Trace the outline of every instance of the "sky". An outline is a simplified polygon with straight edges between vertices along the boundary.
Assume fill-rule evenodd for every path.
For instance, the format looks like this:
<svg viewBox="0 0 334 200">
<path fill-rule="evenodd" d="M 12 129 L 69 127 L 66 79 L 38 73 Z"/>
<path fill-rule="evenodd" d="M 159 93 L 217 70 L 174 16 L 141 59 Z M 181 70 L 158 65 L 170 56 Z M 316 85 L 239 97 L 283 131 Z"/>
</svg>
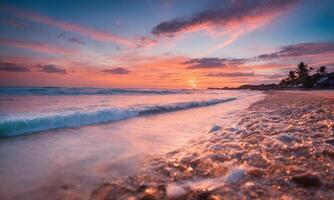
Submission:
<svg viewBox="0 0 334 200">
<path fill-rule="evenodd" d="M 277 83 L 302 60 L 314 68 L 325 65 L 330 71 L 334 71 L 334 0 L 254 0 L 250 1 L 232 0 L 118 0 L 111 1 L 103 0 L 90 1 L 86 0 L 77 1 L 59 0 L 55 1 L 41 0 L 2 0 L 0 4 L 0 85 L 5 86 L 56 86 L 81 87 L 153 88 L 187 88 L 232 87 L 244 84 Z"/>
</svg>

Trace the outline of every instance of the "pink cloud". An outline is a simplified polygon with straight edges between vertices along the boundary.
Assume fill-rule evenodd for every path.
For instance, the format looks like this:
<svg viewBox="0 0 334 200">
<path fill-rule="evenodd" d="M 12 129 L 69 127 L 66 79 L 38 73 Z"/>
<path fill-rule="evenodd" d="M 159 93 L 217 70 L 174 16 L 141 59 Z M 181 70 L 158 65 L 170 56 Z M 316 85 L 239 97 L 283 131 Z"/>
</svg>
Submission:
<svg viewBox="0 0 334 200">
<path fill-rule="evenodd" d="M 127 46 L 133 46 L 130 40 L 127 39 L 105 31 L 88 27 L 83 26 L 76 24 L 63 21 L 59 20 L 46 16 L 20 9 L 10 6 L 4 6 L 5 9 L 15 14 L 16 15 L 21 17 L 27 19 L 50 26 L 56 27 L 60 29 L 72 32 L 81 33 L 79 34 L 84 35 L 98 41 L 109 42 L 113 42 Z"/>
<path fill-rule="evenodd" d="M 258 28 L 266 24 L 284 13 L 295 5 L 301 0 L 286 0 L 278 1 L 274 0 L 268 1 L 264 1 L 256 0 L 245 3 L 246 2 L 238 1 L 230 1 L 230 3 L 217 3 L 217 7 L 205 10 L 188 18 L 178 18 L 163 22 L 153 28 L 152 33 L 158 36 L 162 36 L 173 37 L 188 32 L 193 32 L 201 30 L 204 30 L 216 37 L 227 36 L 227 40 L 213 47 L 206 52 L 207 55 L 218 49 L 231 44 L 241 36 Z"/>
<path fill-rule="evenodd" d="M 248 21 L 259 23 L 265 18 L 275 15 L 282 12 L 299 2 L 301 0 L 283 0 L 279 1 L 275 0 L 267 1 L 256 0 L 246 3 L 238 0 L 236 1 L 230 1 L 230 3 L 217 3 L 215 8 L 208 9 L 201 12 L 190 17 L 186 18 L 179 18 L 163 22 L 159 24 L 153 28 L 152 33 L 156 35 L 163 35 L 167 36 L 172 37 L 177 33 L 187 32 L 191 32 L 203 29 L 230 28 L 234 26 L 240 27 L 238 25 Z"/>
<path fill-rule="evenodd" d="M 72 55 L 76 53 L 78 51 L 77 50 L 69 48 L 62 47 L 54 44 L 44 43 L 38 43 L 23 41 L 14 40 L 6 39 L 1 39 L 0 37 L 0 45 L 4 45 L 13 47 L 26 49 L 44 53 L 53 53 L 65 55 Z"/>
</svg>

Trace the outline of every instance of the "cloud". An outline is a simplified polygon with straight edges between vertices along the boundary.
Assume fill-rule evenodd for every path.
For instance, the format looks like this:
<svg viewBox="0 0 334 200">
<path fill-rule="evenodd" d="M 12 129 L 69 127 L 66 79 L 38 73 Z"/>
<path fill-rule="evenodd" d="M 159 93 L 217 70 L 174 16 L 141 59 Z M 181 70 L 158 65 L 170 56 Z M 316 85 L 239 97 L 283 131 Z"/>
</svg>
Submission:
<svg viewBox="0 0 334 200">
<path fill-rule="evenodd" d="M 63 33 L 59 33 L 61 34 L 57 34 L 57 38 L 66 40 L 70 42 L 75 43 L 82 45 L 86 44 L 86 42 L 84 42 L 81 38 L 77 37 L 73 37 L 67 38 L 67 36 Z"/>
<path fill-rule="evenodd" d="M 263 54 L 258 56 L 257 59 L 265 60 L 282 58 L 291 57 L 295 57 L 313 55 L 321 54 L 326 53 L 334 53 L 334 42 L 323 42 L 321 43 L 303 43 L 285 46 L 280 49 L 282 50 L 273 53 L 267 54 Z"/>
<path fill-rule="evenodd" d="M 286 76 L 285 74 L 274 74 L 269 76 L 268 77 L 268 78 L 273 79 L 280 79 Z"/>
<path fill-rule="evenodd" d="M 154 45 L 158 42 L 156 39 L 152 39 L 148 37 L 142 36 L 144 37 L 140 37 L 138 40 L 137 38 L 136 44 L 137 42 L 136 48 L 149 47 L 150 47 Z"/>
<path fill-rule="evenodd" d="M 15 28 L 18 29 L 25 29 L 29 26 L 27 24 L 21 21 L 14 19 L 0 19 L 0 22 Z"/>
<path fill-rule="evenodd" d="M 61 39 L 65 39 L 66 37 L 64 33 L 60 33 L 56 35 L 58 36 L 57 37 Z"/>
<path fill-rule="evenodd" d="M 68 73 L 65 71 L 67 70 L 63 68 L 52 64 L 47 64 L 49 65 L 39 65 L 35 67 L 39 68 L 40 73 L 41 72 L 48 73 L 53 73 L 64 74 Z"/>
<path fill-rule="evenodd" d="M 132 42 L 127 39 L 116 35 L 109 32 L 97 29 L 84 26 L 59 20 L 46 16 L 38 14 L 26 10 L 15 8 L 17 7 L 1 5 L 1 7 L 5 10 L 10 12 L 16 15 L 17 16 L 50 26 L 56 27 L 63 30 L 73 32 L 80 33 L 80 34 L 91 38 L 92 39 L 99 41 L 106 42 L 113 42 L 124 45 L 128 46 L 132 46 Z"/>
<path fill-rule="evenodd" d="M 321 64 L 321 66 L 325 66 L 334 68 L 334 63 L 324 63 L 326 64 Z"/>
<path fill-rule="evenodd" d="M 57 33 L 57 38 L 66 40 L 70 42 L 73 42 L 74 43 L 83 45 L 87 43 L 80 38 L 78 37 L 72 37 L 68 38 L 65 33 L 59 33 L 58 35 Z"/>
<path fill-rule="evenodd" d="M 189 17 L 172 19 L 167 21 L 161 22 L 152 29 L 152 33 L 157 36 L 161 36 L 174 37 L 179 34 L 187 32 L 193 32 L 201 30 L 205 30 L 213 35 L 220 36 L 228 36 L 227 40 L 219 44 L 218 44 L 211 48 L 206 53 L 206 55 L 211 53 L 216 50 L 224 47 L 232 43 L 244 34 L 252 31 L 266 24 L 284 13 L 302 0 L 255 0 L 249 1 L 231 0 L 229 1 L 217 1 L 215 6 Z"/>
<path fill-rule="evenodd" d="M 224 1 L 217 1 L 220 3 L 213 8 L 208 9 L 187 18 L 178 18 L 163 22 L 159 24 L 153 28 L 152 33 L 156 35 L 164 35 L 172 37 L 177 33 L 181 32 L 190 31 L 195 31 L 201 29 L 206 29 L 210 27 L 215 26 L 222 28 L 229 27 L 238 23 L 242 23 L 248 20 L 254 19 L 260 17 L 268 17 L 284 10 L 290 7 L 300 0 L 272 0 L 268 1 L 262 0 L 255 0 L 246 2 L 244 1 L 235 0 L 228 3 Z"/>
<path fill-rule="evenodd" d="M 313 60 L 317 60 L 318 57 L 320 60 L 324 60 L 323 54 L 334 54 L 334 42 L 323 42 L 319 43 L 302 43 L 285 46 L 281 47 L 279 51 L 272 53 L 264 54 L 253 57 L 245 58 L 221 58 L 217 57 L 207 58 L 201 58 L 189 59 L 181 64 L 188 65 L 187 69 L 213 68 L 236 67 L 243 65 L 248 65 L 255 69 L 285 68 L 289 68 L 286 63 L 278 65 L 274 63 L 267 63 L 273 59 L 279 59 L 280 62 L 284 61 L 287 58 L 293 58 L 299 62 L 303 56 L 318 56 L 313 58 Z M 259 62 L 266 62 L 265 64 L 258 65 L 254 66 L 250 63 Z"/>
<path fill-rule="evenodd" d="M 12 63 L 7 63 L 4 62 L 0 63 L 0 71 L 15 72 L 30 72 L 30 69 L 26 67 L 22 66 Z"/>
<path fill-rule="evenodd" d="M 212 77 L 244 77 L 257 76 L 253 73 L 255 72 L 236 72 L 224 73 L 220 72 L 222 73 L 209 73 L 205 76 Z"/>
<path fill-rule="evenodd" d="M 244 63 L 245 61 L 245 59 L 227 58 L 194 58 L 196 59 L 191 59 L 182 63 L 183 64 L 188 65 L 187 69 L 191 69 L 208 68 L 216 68 L 231 67 L 238 66 Z"/>
<path fill-rule="evenodd" d="M 52 53 L 67 55 L 73 55 L 77 50 L 69 48 L 67 48 L 53 44 L 43 43 L 31 42 L 7 39 L 0 38 L 0 45 L 4 45 L 18 48 L 22 48 L 26 49 L 40 52 L 45 53 Z"/>
<path fill-rule="evenodd" d="M 130 72 L 130 71 L 124 68 L 120 67 L 115 67 L 117 68 L 106 69 L 101 72 L 103 72 L 113 74 L 129 74 Z"/>
<path fill-rule="evenodd" d="M 85 44 L 85 42 L 79 38 L 75 37 L 71 37 L 70 39 L 69 37 L 69 41 L 75 43 L 83 45 Z"/>
</svg>

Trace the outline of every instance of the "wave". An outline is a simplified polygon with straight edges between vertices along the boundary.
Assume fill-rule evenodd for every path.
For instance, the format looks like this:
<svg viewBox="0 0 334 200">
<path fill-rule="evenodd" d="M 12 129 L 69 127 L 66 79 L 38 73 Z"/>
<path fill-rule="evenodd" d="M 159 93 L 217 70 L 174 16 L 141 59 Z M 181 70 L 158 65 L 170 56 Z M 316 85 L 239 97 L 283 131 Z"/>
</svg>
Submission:
<svg viewBox="0 0 334 200">
<path fill-rule="evenodd" d="M 169 94 L 190 93 L 192 90 L 174 90 L 152 89 L 128 89 L 106 88 L 74 88 L 54 87 L 0 87 L 0 95 L 56 95 L 104 95 L 127 94 Z"/>
<path fill-rule="evenodd" d="M 229 98 L 227 99 L 214 99 L 205 101 L 187 102 L 169 104 L 163 105 L 149 106 L 138 108 L 121 109 L 113 108 L 102 109 L 91 111 L 81 111 L 63 112 L 44 114 L 34 114 L 12 117 L 8 117 L 0 120 L 0 137 L 8 137 L 26 134 L 43 131 L 62 128 L 77 127 L 87 125 L 109 122 L 122 120 L 133 117 L 145 115 L 151 115 L 183 110 L 194 108 L 203 107 L 217 104 L 235 100 L 237 98 Z"/>
</svg>

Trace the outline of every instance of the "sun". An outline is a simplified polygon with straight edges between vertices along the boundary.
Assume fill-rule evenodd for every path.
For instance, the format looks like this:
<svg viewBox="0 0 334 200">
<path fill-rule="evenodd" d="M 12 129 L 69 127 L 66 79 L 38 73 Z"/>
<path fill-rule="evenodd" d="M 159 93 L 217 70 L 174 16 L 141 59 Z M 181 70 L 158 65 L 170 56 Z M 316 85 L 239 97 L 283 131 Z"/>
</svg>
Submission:
<svg viewBox="0 0 334 200">
<path fill-rule="evenodd" d="M 196 89 L 197 88 L 197 84 L 195 80 L 193 79 L 192 79 L 188 80 L 188 82 L 189 86 L 193 89 Z"/>
</svg>

